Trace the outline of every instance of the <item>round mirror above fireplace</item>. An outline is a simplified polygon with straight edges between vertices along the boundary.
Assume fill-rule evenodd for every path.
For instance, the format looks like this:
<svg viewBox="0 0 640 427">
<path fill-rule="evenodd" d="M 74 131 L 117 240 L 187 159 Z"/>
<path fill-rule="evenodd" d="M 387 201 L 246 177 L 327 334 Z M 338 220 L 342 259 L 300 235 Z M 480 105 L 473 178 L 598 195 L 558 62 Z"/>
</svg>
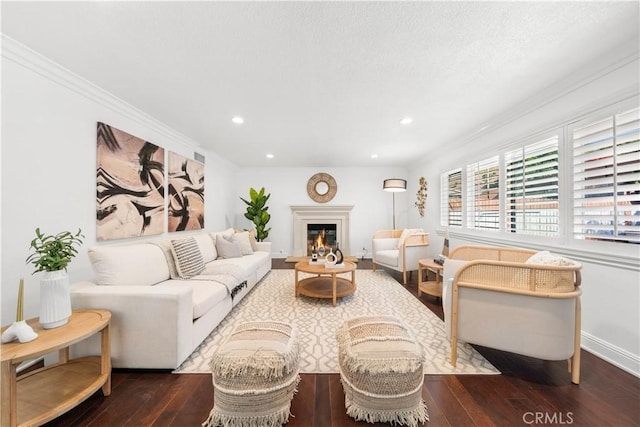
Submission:
<svg viewBox="0 0 640 427">
<path fill-rule="evenodd" d="M 337 185 L 335 179 L 330 175 L 326 173 L 317 173 L 310 178 L 307 184 L 307 191 L 310 198 L 316 202 L 321 203 L 325 203 L 333 199 L 337 191 Z"/>
</svg>

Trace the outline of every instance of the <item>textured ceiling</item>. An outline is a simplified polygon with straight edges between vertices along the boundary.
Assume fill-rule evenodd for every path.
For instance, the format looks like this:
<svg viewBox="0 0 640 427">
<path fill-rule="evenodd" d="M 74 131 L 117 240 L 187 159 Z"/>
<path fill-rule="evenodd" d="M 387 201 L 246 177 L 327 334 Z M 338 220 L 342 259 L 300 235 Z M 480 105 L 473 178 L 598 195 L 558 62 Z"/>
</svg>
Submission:
<svg viewBox="0 0 640 427">
<path fill-rule="evenodd" d="M 406 165 L 439 146 L 478 131 L 496 117 L 596 61 L 621 45 L 638 39 L 639 2 L 145 2 L 2 2 L 2 32 L 85 78 L 240 166 L 335 166 Z M 245 118 L 243 126 L 230 123 L 235 114 Z M 405 127 L 398 122 L 407 115 L 414 121 Z M 275 159 L 266 160 L 265 153 L 274 153 Z"/>
</svg>

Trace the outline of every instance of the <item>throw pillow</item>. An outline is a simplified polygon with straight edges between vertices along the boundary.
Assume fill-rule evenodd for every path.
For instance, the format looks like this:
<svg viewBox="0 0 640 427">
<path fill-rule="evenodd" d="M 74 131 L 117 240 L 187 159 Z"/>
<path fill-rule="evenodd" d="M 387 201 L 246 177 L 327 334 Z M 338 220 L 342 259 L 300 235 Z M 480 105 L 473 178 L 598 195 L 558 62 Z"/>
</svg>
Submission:
<svg viewBox="0 0 640 427">
<path fill-rule="evenodd" d="M 406 238 L 414 234 L 418 233 L 422 233 L 424 231 L 421 229 L 404 229 L 399 239 L 397 247 L 399 249 L 402 247 Z"/>
<path fill-rule="evenodd" d="M 255 228 L 250 230 L 249 231 L 249 235 L 252 249 L 254 252 L 258 251 L 257 243 L 257 239 L 256 235 L 257 233 Z"/>
<path fill-rule="evenodd" d="M 573 273 L 558 271 L 543 270 L 535 270 L 535 285 L 551 292 L 564 292 L 573 290 L 572 284 L 573 282 Z M 577 265 L 574 261 L 551 253 L 548 251 L 540 251 L 530 257 L 525 263 L 532 265 L 546 265 L 563 267 Z"/>
<path fill-rule="evenodd" d="M 152 240 L 148 243 L 154 244 L 162 249 L 166 259 L 170 274 L 170 279 L 179 279 L 180 277 L 177 270 L 175 259 L 173 254 L 171 240 L 163 238 Z"/>
<path fill-rule="evenodd" d="M 248 255 L 253 254 L 253 250 L 251 245 L 249 231 L 245 231 L 243 232 L 238 232 L 231 236 L 231 242 L 236 243 L 240 248 L 242 255 Z"/>
<path fill-rule="evenodd" d="M 540 251 L 530 257 L 526 262 L 526 264 L 548 265 L 563 266 L 572 266 L 576 264 L 572 260 L 553 254 L 548 251 Z"/>
<path fill-rule="evenodd" d="M 216 259 L 217 258 L 217 254 L 215 246 L 215 241 L 209 234 L 205 233 L 199 233 L 193 236 L 197 243 L 204 263 L 206 264 Z"/>
<path fill-rule="evenodd" d="M 219 235 L 216 240 L 216 248 L 219 258 L 225 259 L 242 257 L 242 252 L 239 245 L 224 238 Z"/>
<path fill-rule="evenodd" d="M 235 232 L 236 231 L 232 228 L 229 228 L 223 231 L 213 233 L 215 234 L 217 238 L 221 237 L 227 239 L 228 241 Z"/>
<path fill-rule="evenodd" d="M 187 279 L 198 274 L 204 270 L 204 264 L 197 242 L 193 237 L 171 241 L 172 249 L 177 271 L 180 278 Z"/>
</svg>

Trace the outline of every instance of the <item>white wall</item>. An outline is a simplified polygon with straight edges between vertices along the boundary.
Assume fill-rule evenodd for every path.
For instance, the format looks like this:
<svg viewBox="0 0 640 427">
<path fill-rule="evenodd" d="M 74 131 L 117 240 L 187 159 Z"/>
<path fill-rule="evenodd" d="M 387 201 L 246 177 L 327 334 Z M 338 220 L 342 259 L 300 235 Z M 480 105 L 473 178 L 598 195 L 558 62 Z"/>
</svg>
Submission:
<svg viewBox="0 0 640 427">
<path fill-rule="evenodd" d="M 96 243 L 96 122 L 101 121 L 165 148 L 165 154 L 172 151 L 191 157 L 195 149 L 206 156 L 205 187 L 206 229 L 224 229 L 232 224 L 227 208 L 236 195 L 231 189 L 235 166 L 216 155 L 196 148 L 196 144 L 85 81 L 79 79 L 41 57 L 3 37 L 2 56 L 2 117 L 1 200 L 2 216 L 1 321 L 4 326 L 15 319 L 18 284 L 21 277 L 25 279 L 25 318 L 37 317 L 39 309 L 39 275 L 32 275 L 32 266 L 25 263 L 36 227 L 49 234 L 81 228 L 86 238 L 79 255 L 68 267 L 71 282 L 91 278 L 92 274 L 85 249 Z"/>
<path fill-rule="evenodd" d="M 396 177 L 406 179 L 406 170 L 387 167 L 353 168 L 319 167 L 282 168 L 243 168 L 238 170 L 235 177 L 236 188 L 240 192 L 233 206 L 236 213 L 235 228 L 250 228 L 250 222 L 243 217 L 246 206 L 238 197 L 248 199 L 250 186 L 258 190 L 264 186 L 266 192 L 271 194 L 268 204 L 272 219 L 268 225 L 272 227 L 268 240 L 272 242 L 273 257 L 285 257 L 293 253 L 293 224 L 290 206 L 295 205 L 354 205 L 350 217 L 350 255 L 363 256 L 362 248 L 367 248 L 367 257 L 370 257 L 372 234 L 377 229 L 392 229 L 392 215 L 393 211 L 392 194 L 381 190 L 384 179 Z M 334 199 L 326 203 L 318 204 L 307 195 L 307 182 L 315 174 L 321 172 L 328 173 L 337 181 L 337 192 Z M 408 216 L 407 201 L 410 197 L 410 191 L 403 193 L 396 193 L 396 228 L 408 225 Z"/>
<path fill-rule="evenodd" d="M 586 242 L 569 238 L 556 240 L 548 239 L 536 241 L 518 236 L 496 235 L 493 239 L 490 233 L 474 234 L 470 231 L 452 232 L 451 247 L 466 244 L 490 244 L 509 245 L 539 249 L 545 248 L 571 257 L 583 263 L 582 280 L 582 343 L 584 348 L 640 377 L 640 260 L 639 248 L 633 245 L 611 244 L 595 248 L 591 245 L 606 242 Z M 467 143 L 454 150 L 446 150 L 427 156 L 409 169 L 410 183 L 416 186 L 420 176 L 426 177 L 429 185 L 425 219 L 419 219 L 416 213 L 408 219 L 412 226 L 420 226 L 431 232 L 431 250 L 435 256 L 443 246 L 442 228 L 439 224 L 440 212 L 440 173 L 486 158 L 501 151 L 505 146 L 606 106 L 622 102 L 632 106 L 638 104 L 640 66 L 637 54 L 629 60 L 623 61 L 577 83 L 569 90 L 565 87 L 556 89 L 562 95 L 548 102 L 541 100 L 527 113 L 515 118 L 508 112 L 492 121 L 494 130 L 479 134 L 475 137 L 467 135 L 460 138 Z M 571 204 L 566 202 L 563 214 L 567 219 L 570 214 Z M 452 147 L 452 141 L 442 141 L 441 146 Z M 564 191 L 570 193 L 572 184 L 566 182 Z M 571 176 L 565 170 L 564 177 Z"/>
</svg>

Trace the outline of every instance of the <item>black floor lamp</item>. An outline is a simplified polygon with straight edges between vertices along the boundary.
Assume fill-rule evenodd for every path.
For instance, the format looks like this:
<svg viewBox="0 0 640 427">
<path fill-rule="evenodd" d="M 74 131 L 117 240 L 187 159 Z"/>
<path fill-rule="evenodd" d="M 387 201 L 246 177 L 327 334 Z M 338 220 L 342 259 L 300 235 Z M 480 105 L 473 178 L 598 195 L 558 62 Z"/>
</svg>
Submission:
<svg viewBox="0 0 640 427">
<path fill-rule="evenodd" d="M 383 182 L 383 190 L 385 191 L 392 192 L 393 196 L 393 229 L 395 229 L 395 192 L 402 192 L 406 191 L 407 187 L 407 181 L 403 179 L 398 179 L 392 178 L 394 179 L 385 179 Z"/>
</svg>

